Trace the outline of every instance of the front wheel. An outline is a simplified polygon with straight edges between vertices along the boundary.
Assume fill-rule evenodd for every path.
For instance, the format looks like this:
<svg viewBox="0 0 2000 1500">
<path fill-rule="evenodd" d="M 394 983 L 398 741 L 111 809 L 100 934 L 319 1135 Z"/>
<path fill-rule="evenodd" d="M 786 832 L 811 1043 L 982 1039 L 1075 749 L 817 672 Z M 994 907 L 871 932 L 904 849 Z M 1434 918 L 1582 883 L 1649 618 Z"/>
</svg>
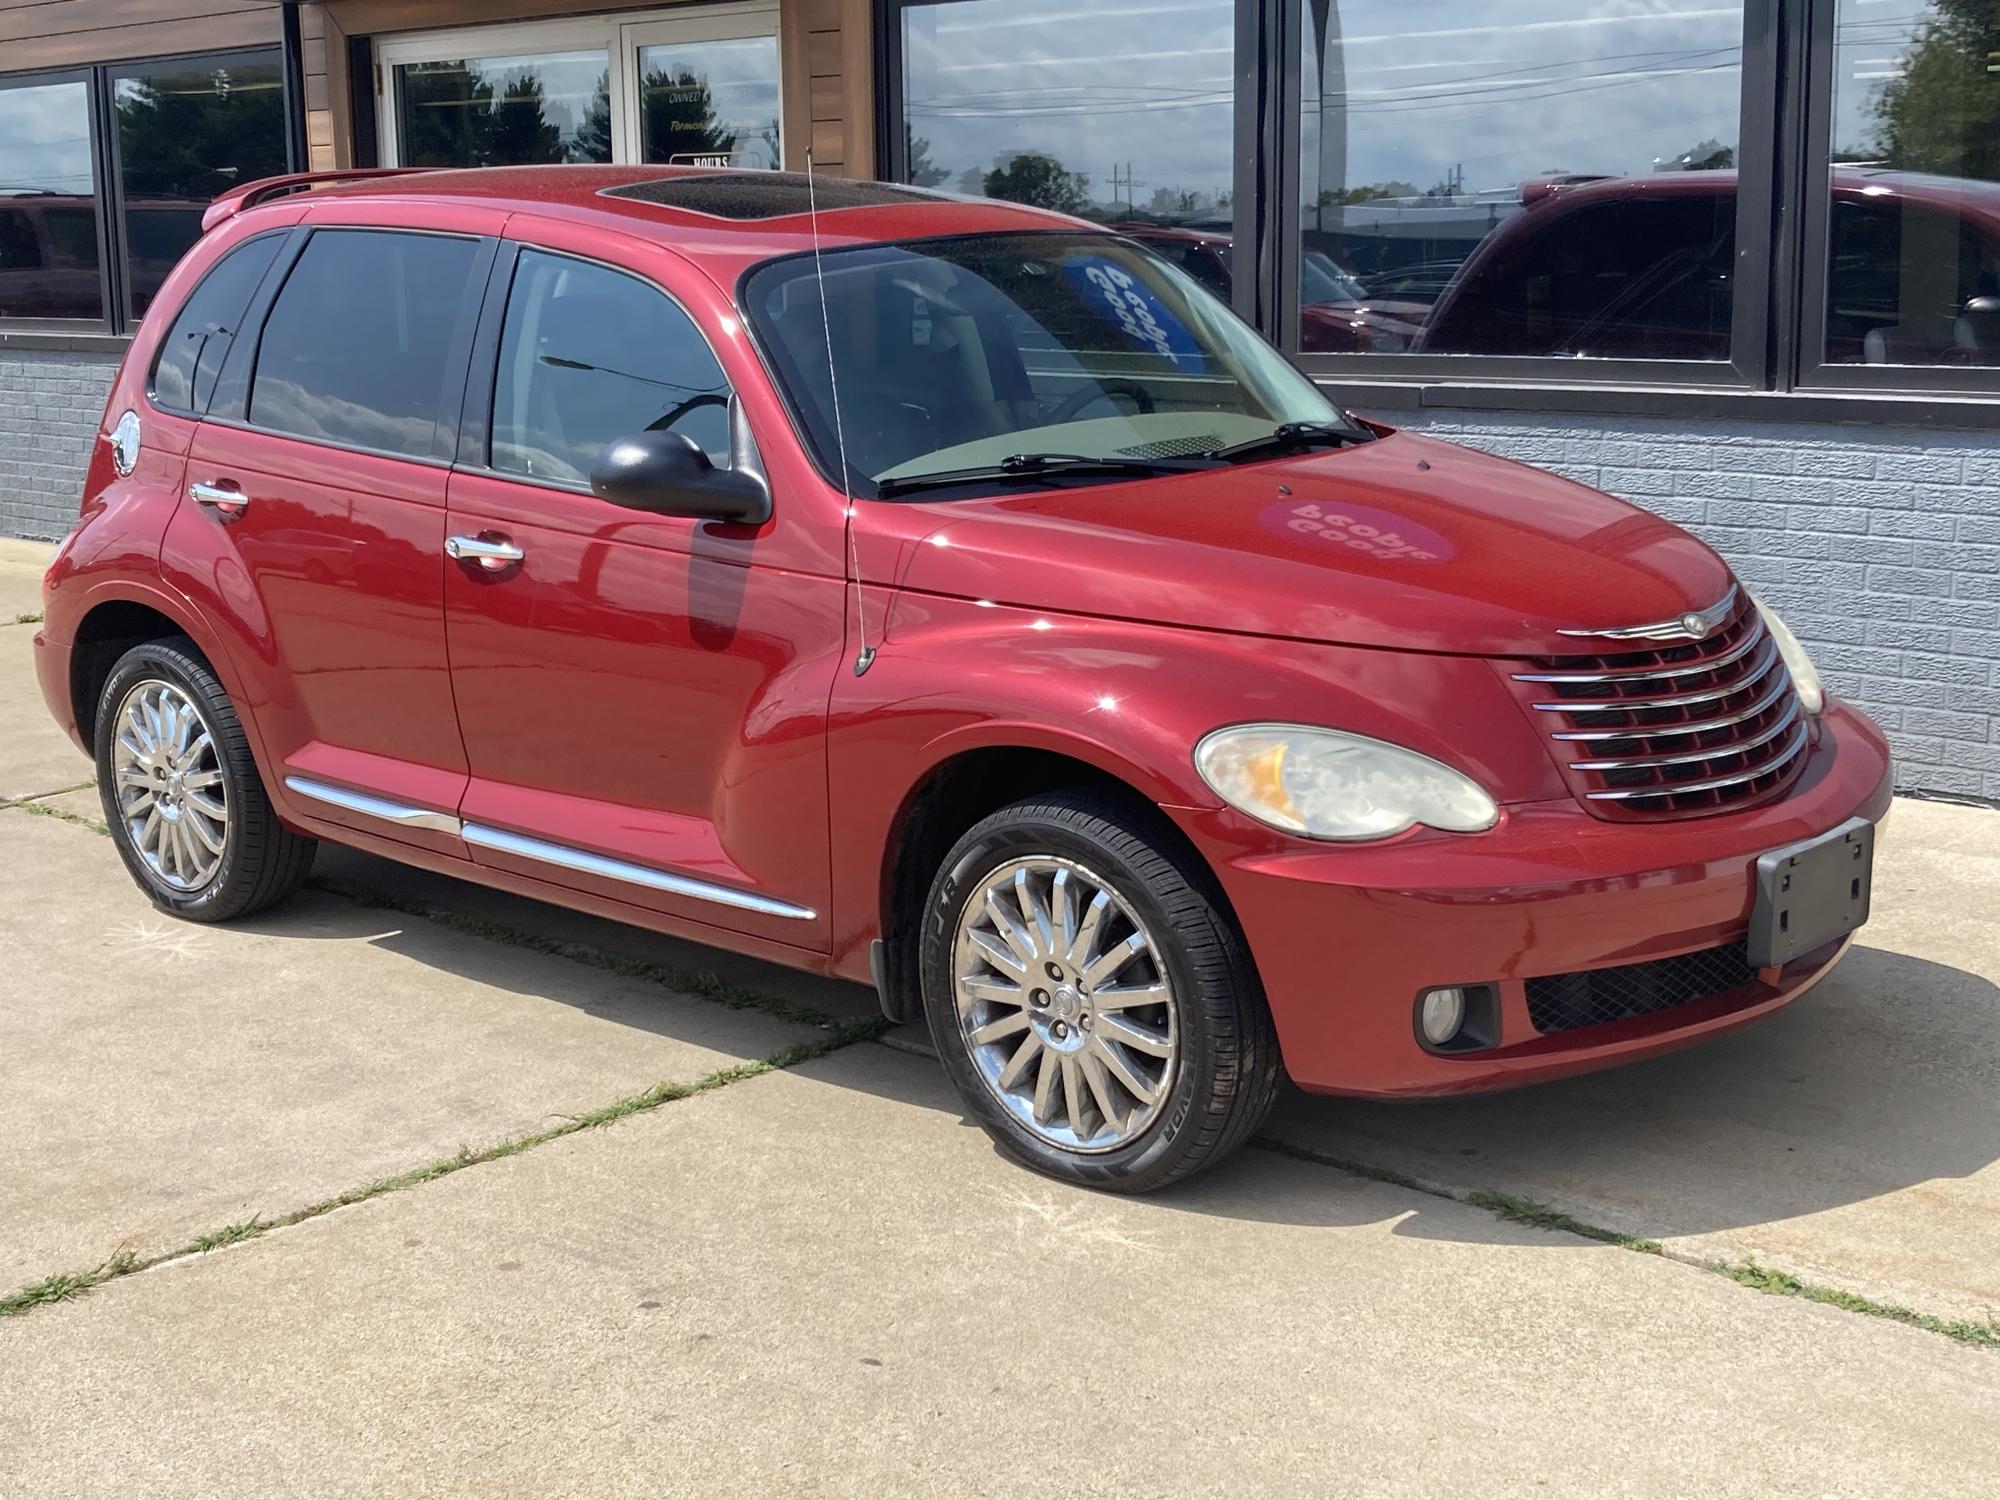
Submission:
<svg viewBox="0 0 2000 1500">
<path fill-rule="evenodd" d="M 1016 802 L 979 822 L 956 843 L 933 883 L 922 929 L 921 971 L 927 1020 L 942 1060 L 970 1110 L 1007 1153 L 1037 1170 L 1084 1185 L 1129 1192 L 1160 1188 L 1218 1160 L 1251 1136 L 1269 1113 L 1283 1077 L 1275 1033 L 1243 941 L 1206 872 L 1148 813 L 1078 792 Z"/>
</svg>

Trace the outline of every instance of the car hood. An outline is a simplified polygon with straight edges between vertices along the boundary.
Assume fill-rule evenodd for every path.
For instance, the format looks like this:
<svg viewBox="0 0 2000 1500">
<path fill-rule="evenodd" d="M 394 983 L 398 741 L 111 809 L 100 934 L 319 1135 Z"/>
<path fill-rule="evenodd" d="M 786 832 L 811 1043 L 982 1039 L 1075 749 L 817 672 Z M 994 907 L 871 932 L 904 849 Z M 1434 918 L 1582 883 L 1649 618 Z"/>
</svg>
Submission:
<svg viewBox="0 0 2000 1500">
<path fill-rule="evenodd" d="M 1022 607 L 1330 643 L 1486 655 L 1544 655 L 1590 649 L 1563 631 L 1604 629 L 1662 620 L 1716 603 L 1732 585 L 1728 568 L 1711 549 L 1667 521 L 1587 487 L 1523 465 L 1413 434 L 1394 433 L 1366 445 L 1179 476 L 958 501 L 871 506 L 871 526 L 897 543 L 893 578 L 900 588 Z"/>
</svg>

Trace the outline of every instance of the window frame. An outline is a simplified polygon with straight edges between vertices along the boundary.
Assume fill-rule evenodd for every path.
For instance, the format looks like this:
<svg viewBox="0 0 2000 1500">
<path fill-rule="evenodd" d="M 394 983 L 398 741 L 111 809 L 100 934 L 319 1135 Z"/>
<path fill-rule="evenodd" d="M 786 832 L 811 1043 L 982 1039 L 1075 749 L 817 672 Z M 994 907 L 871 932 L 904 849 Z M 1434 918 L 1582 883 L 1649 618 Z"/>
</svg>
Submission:
<svg viewBox="0 0 2000 1500">
<path fill-rule="evenodd" d="M 2000 366 L 1925 366 L 1827 362 L 1825 356 L 1831 282 L 1832 173 L 1839 0 L 1795 0 L 1803 9 L 1805 108 L 1802 135 L 1797 289 L 1796 346 L 1791 352 L 1791 381 L 1796 389 L 1853 394 L 1928 395 L 1950 397 L 2000 397 Z"/>
<path fill-rule="evenodd" d="M 503 482 L 588 498 L 603 505 L 589 485 L 498 469 L 492 465 L 493 412 L 499 386 L 499 363 L 520 257 L 525 252 L 567 259 L 629 278 L 666 299 L 686 320 L 700 338 L 726 383 L 732 424 L 741 402 L 736 383 L 713 338 L 687 303 L 656 278 L 613 261 L 530 240 L 508 238 L 497 243 L 496 256 L 484 283 L 484 299 L 470 349 L 452 468 Z M 729 465 L 715 464 L 719 472 Z"/>
<path fill-rule="evenodd" d="M 0 74 L 0 92 L 52 83 L 84 82 L 89 115 L 93 197 L 97 221 L 98 267 L 102 316 L 89 319 L 33 319 L 0 316 L 0 347 L 17 338 L 129 338 L 143 319 L 131 313 L 129 272 L 122 231 L 125 215 L 123 177 L 115 121 L 115 80 L 141 69 L 157 71 L 198 68 L 206 64 L 267 60 L 280 69 L 281 88 L 289 89 L 282 44 L 119 58 L 81 67 Z M 302 170 L 296 142 L 287 131 L 284 172 Z M 287 112 L 301 104 L 287 96 Z"/>
<path fill-rule="evenodd" d="M 231 354 L 247 328 L 261 340 L 263 314 L 268 310 L 265 289 L 273 277 L 288 274 L 292 259 L 292 239 L 296 226 L 286 225 L 247 235 L 218 254 L 183 298 L 175 304 L 174 314 L 147 365 L 142 392 L 149 407 L 165 415 L 189 421 L 203 421 L 221 388 Z M 273 241 L 272 256 L 252 288 L 216 369 L 207 400 L 184 408 L 162 400 L 157 391 L 158 370 L 168 351 L 168 339 L 184 312 L 225 263 L 250 246 Z M 198 377 L 201 361 L 198 357 L 193 373 Z"/>
<path fill-rule="evenodd" d="M 373 58 L 381 70 L 381 87 L 375 97 L 376 156 L 382 166 L 402 165 L 397 67 L 481 56 L 537 55 L 602 49 L 606 57 L 613 164 L 635 164 L 640 161 L 637 98 L 637 54 L 640 47 L 672 42 L 659 31 L 665 23 L 705 33 L 684 39 L 698 41 L 780 36 L 779 0 L 719 0 L 715 3 L 669 9 L 496 23 L 395 34 L 374 39 Z M 779 44 L 779 134 L 781 154 L 785 137 L 783 44 Z"/>
<path fill-rule="evenodd" d="M 1288 163 L 1283 191 L 1264 190 L 1268 232 L 1279 249 L 1276 284 L 1268 295 L 1276 316 L 1265 329 L 1315 379 L 1344 383 L 1641 386 L 1657 388 L 1760 390 L 1769 382 L 1771 352 L 1767 335 L 1772 270 L 1767 226 L 1774 221 L 1777 49 L 1774 45 L 1780 0 L 1743 0 L 1742 78 L 1738 122 L 1735 252 L 1728 360 L 1709 361 L 1624 358 L 1577 360 L 1542 355 L 1310 353 L 1300 351 L 1297 284 L 1303 212 L 1298 186 L 1302 155 L 1302 72 L 1305 36 L 1303 0 L 1274 0 L 1282 9 L 1283 66 L 1262 70 L 1277 94 L 1275 116 L 1284 123 L 1279 150 Z"/>
<path fill-rule="evenodd" d="M 77 83 L 83 84 L 92 180 L 90 195 L 95 219 L 99 316 L 87 318 L 37 318 L 0 315 L 0 333 L 47 333 L 61 335 L 111 334 L 121 329 L 121 304 L 114 299 L 113 257 L 116 237 L 111 230 L 113 196 L 106 158 L 107 115 L 100 89 L 99 68 L 83 67 L 0 75 L 0 94 L 22 89 Z"/>
</svg>

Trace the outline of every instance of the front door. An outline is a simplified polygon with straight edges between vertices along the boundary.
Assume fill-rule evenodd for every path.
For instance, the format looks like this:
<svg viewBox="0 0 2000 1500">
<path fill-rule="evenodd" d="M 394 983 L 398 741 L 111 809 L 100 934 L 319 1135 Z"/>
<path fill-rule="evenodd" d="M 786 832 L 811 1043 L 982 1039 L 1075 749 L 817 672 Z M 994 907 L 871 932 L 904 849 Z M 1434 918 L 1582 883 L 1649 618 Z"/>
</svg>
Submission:
<svg viewBox="0 0 2000 1500">
<path fill-rule="evenodd" d="M 451 479 L 448 527 L 459 555 L 444 584 L 453 691 L 472 777 L 460 811 L 475 859 L 698 924 L 821 952 L 829 929 L 824 718 L 842 635 L 842 580 L 790 567 L 784 512 L 759 529 L 626 510 L 595 498 L 586 481 L 593 460 L 613 438 L 667 428 L 696 441 L 718 466 L 732 461 L 730 384 L 688 312 L 650 281 L 558 249 L 567 231 L 542 225 L 548 244 L 519 246 L 502 303 L 503 260 L 475 368 L 492 370 L 491 394 L 468 393 L 468 430 L 488 430 Z"/>
<path fill-rule="evenodd" d="M 193 436 L 186 473 L 191 495 L 173 524 L 214 528 L 224 544 L 219 566 L 212 584 L 236 614 L 262 615 L 244 676 L 267 754 L 303 809 L 318 817 L 455 853 L 463 850 L 447 828 L 465 781 L 465 760 L 452 704 L 445 651 L 442 590 L 446 479 L 466 356 L 495 242 L 477 233 L 420 233 L 341 225 L 307 227 L 269 308 L 256 349 L 232 347 L 215 402 Z"/>
</svg>

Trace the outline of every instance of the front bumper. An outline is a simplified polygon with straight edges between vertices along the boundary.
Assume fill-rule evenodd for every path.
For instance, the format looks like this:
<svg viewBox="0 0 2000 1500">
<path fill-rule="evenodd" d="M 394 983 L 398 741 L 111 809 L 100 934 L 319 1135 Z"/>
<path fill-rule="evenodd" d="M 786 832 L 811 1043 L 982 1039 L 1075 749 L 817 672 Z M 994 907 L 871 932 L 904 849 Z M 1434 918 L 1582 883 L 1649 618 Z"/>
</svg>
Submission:
<svg viewBox="0 0 2000 1500">
<path fill-rule="evenodd" d="M 1513 806 L 1496 829 L 1470 836 L 1418 830 L 1381 844 L 1343 847 L 1276 838 L 1232 812 L 1182 810 L 1177 817 L 1217 872 L 1250 944 L 1293 1079 L 1307 1090 L 1377 1097 L 1438 1095 L 1491 1089 L 1576 1073 L 1667 1051 L 1762 1017 L 1805 992 L 1833 966 L 1845 944 L 1833 945 L 1724 993 L 1641 1016 L 1544 1035 L 1529 1020 L 1526 980 L 1652 960 L 1733 943 L 1746 934 L 1754 900 L 1753 868 L 1759 853 L 1816 836 L 1858 815 L 1879 824 L 1893 795 L 1891 754 L 1877 726 L 1851 707 L 1831 704 L 1804 772 L 1783 800 L 1741 812 L 1652 823 L 1605 822 L 1570 801 Z M 1501 1028 L 1497 1045 L 1475 1052 L 1436 1054 L 1419 1045 L 1412 1022 L 1415 996 L 1434 985 L 1498 983 Z"/>
</svg>

